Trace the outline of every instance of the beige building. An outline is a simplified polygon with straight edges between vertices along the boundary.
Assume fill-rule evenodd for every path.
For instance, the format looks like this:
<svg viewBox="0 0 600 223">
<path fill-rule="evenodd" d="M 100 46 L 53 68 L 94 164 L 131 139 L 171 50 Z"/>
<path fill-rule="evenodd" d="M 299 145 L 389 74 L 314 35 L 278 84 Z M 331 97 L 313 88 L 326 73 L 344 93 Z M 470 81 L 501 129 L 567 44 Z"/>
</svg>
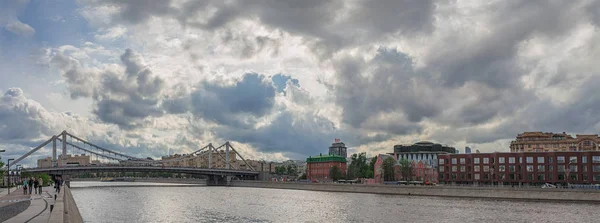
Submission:
<svg viewBox="0 0 600 223">
<path fill-rule="evenodd" d="M 206 152 L 198 155 L 188 156 L 177 154 L 169 156 L 163 156 L 162 159 L 165 166 L 195 167 L 200 168 L 209 168 L 209 154 L 210 153 Z M 226 151 L 219 151 L 217 152 L 211 152 L 210 156 L 212 168 L 226 169 Z M 234 168 L 238 168 L 238 162 L 236 153 L 233 151 L 229 151 L 229 157 L 230 167 Z"/>
<path fill-rule="evenodd" d="M 65 165 L 68 166 L 74 165 L 81 166 L 88 166 L 92 163 L 98 164 L 100 162 L 96 161 L 90 162 L 90 157 L 84 154 L 80 154 L 82 155 L 67 155 L 65 159 Z M 47 168 L 52 167 L 52 157 L 48 157 L 46 158 L 37 160 L 37 167 L 40 168 Z M 57 163 L 58 167 L 63 165 L 63 160 L 62 155 L 59 155 Z"/>
<path fill-rule="evenodd" d="M 565 132 L 561 133 L 543 132 L 525 132 L 521 134 L 518 134 L 516 140 L 511 142 L 510 147 L 511 152 L 546 152 L 569 151 L 596 151 L 600 150 L 598 146 L 600 142 L 600 138 L 597 134 L 589 135 L 577 135 L 573 137 Z"/>
</svg>

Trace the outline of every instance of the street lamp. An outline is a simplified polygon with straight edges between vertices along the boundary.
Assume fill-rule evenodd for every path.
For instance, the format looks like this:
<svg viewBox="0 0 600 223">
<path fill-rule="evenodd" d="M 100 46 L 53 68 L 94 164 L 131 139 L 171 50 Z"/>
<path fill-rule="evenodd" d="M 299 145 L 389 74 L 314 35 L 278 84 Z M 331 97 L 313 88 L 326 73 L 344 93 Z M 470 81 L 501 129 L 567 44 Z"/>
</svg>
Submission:
<svg viewBox="0 0 600 223">
<path fill-rule="evenodd" d="M 15 159 L 8 159 L 7 171 L 8 181 L 7 190 L 8 188 L 8 194 L 10 194 L 10 182 L 11 184 L 10 179 L 10 161 L 12 161 Z"/>
</svg>

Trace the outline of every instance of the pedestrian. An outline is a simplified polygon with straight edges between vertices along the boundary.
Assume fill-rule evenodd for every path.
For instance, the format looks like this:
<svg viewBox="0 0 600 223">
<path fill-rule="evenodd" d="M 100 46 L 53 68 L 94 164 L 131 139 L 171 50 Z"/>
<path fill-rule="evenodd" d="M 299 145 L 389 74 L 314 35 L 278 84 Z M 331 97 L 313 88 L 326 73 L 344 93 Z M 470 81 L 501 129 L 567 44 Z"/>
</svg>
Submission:
<svg viewBox="0 0 600 223">
<path fill-rule="evenodd" d="M 33 177 L 31 177 L 30 179 L 29 177 L 28 184 L 29 195 L 31 195 L 33 187 L 34 182 L 33 181 Z"/>
<path fill-rule="evenodd" d="M 55 182 L 56 192 L 59 193 L 60 193 L 60 187 L 62 182 L 60 177 L 59 176 Z"/>
<path fill-rule="evenodd" d="M 24 179 L 23 182 L 23 194 L 26 195 L 27 195 L 27 182 L 28 184 L 27 179 Z"/>
<path fill-rule="evenodd" d="M 38 194 L 38 191 L 39 181 L 33 177 L 32 180 L 33 178 L 34 184 L 34 193 L 37 194 Z"/>
<path fill-rule="evenodd" d="M 42 178 L 38 178 L 39 183 L 38 187 L 40 196 L 42 193 L 43 184 L 43 180 Z"/>
</svg>

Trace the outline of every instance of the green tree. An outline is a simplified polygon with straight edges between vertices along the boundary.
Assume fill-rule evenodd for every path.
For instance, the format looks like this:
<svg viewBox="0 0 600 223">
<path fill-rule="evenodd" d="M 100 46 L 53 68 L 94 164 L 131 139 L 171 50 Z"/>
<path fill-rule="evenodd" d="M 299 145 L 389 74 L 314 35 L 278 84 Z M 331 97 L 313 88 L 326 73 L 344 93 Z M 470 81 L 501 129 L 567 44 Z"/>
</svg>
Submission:
<svg viewBox="0 0 600 223">
<path fill-rule="evenodd" d="M 375 165 L 375 164 L 377 160 L 377 156 L 374 157 L 370 160 L 369 167 L 368 166 L 369 170 L 367 176 L 367 178 L 372 178 L 374 177 Z"/>
<path fill-rule="evenodd" d="M 403 179 L 408 181 L 412 180 L 413 174 L 413 168 L 411 162 L 407 159 L 401 159 L 399 163 L 402 176 Z"/>
<path fill-rule="evenodd" d="M 287 175 L 294 176 L 298 175 L 297 174 L 296 166 L 294 165 L 288 165 L 287 168 L 286 173 L 287 171 Z"/>
<path fill-rule="evenodd" d="M 275 173 L 279 175 L 285 175 L 287 172 L 287 168 L 284 166 L 276 166 L 275 169 Z"/>
<path fill-rule="evenodd" d="M 0 176 L 4 176 L 4 169 L 3 171 L 4 163 L 2 162 L 2 158 L 0 155 Z"/>
<path fill-rule="evenodd" d="M 337 165 L 330 167 L 329 174 L 330 178 L 334 181 L 337 181 L 343 177 L 344 177 L 343 174 L 340 169 Z"/>
<path fill-rule="evenodd" d="M 306 173 L 303 173 L 299 178 L 299 179 L 304 180 L 308 179 L 307 178 L 307 177 Z"/>
<path fill-rule="evenodd" d="M 368 177 L 369 165 L 367 162 L 366 153 L 362 152 L 364 153 L 354 154 L 351 157 L 351 162 L 349 166 L 348 167 L 348 171 L 347 178 L 350 179 L 362 178 L 366 178 Z"/>
<path fill-rule="evenodd" d="M 382 166 L 384 178 L 384 181 L 393 181 L 395 180 L 394 171 L 394 166 L 395 162 L 394 158 L 390 157 L 388 157 L 383 161 Z"/>
</svg>

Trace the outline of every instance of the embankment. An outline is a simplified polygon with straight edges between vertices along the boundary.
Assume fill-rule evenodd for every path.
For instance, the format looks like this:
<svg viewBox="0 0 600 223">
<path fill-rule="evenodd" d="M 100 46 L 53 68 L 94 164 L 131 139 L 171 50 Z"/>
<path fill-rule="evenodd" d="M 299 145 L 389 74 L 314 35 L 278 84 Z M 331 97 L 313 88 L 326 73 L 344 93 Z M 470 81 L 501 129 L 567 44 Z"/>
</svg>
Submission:
<svg viewBox="0 0 600 223">
<path fill-rule="evenodd" d="M 600 191 L 590 190 L 562 189 L 521 188 L 487 188 L 465 187 L 441 186 L 408 186 L 386 185 L 360 185 L 332 184 L 296 183 L 270 182 L 262 181 L 233 181 L 231 186 L 240 187 L 247 187 L 270 188 L 319 191 L 336 192 L 365 193 L 395 195 L 430 196 L 464 198 L 478 198 L 504 200 L 546 201 L 571 202 L 587 202 L 600 203 Z"/>
<path fill-rule="evenodd" d="M 63 186 L 61 193 L 57 197 L 55 201 L 53 209 L 50 215 L 50 218 L 48 222 L 53 223 L 82 223 L 83 220 L 76 203 L 74 199 L 68 186 Z"/>
</svg>

